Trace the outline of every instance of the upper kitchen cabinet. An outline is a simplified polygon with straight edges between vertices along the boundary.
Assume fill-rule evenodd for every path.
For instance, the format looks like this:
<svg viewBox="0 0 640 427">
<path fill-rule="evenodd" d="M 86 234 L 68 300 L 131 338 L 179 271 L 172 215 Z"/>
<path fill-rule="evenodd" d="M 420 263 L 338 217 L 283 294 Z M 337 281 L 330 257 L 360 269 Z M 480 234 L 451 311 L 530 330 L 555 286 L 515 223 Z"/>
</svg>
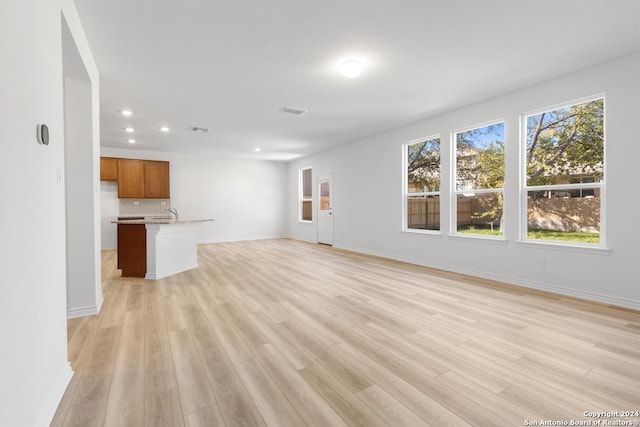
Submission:
<svg viewBox="0 0 640 427">
<path fill-rule="evenodd" d="M 118 159 L 109 157 L 100 157 L 100 181 L 117 181 L 118 177 Z"/>
<path fill-rule="evenodd" d="M 101 180 L 117 181 L 119 198 L 149 198 L 170 199 L 170 166 L 169 162 L 163 161 L 156 161 L 136 159 L 114 158 L 101 157 Z"/>
<path fill-rule="evenodd" d="M 145 198 L 145 186 L 144 167 L 145 161 L 143 160 L 131 159 L 119 159 L 118 164 L 118 198 Z"/>
<path fill-rule="evenodd" d="M 159 161 L 148 161 L 144 161 L 144 197 L 149 198 L 170 198 L 170 185 L 169 162 Z"/>
</svg>

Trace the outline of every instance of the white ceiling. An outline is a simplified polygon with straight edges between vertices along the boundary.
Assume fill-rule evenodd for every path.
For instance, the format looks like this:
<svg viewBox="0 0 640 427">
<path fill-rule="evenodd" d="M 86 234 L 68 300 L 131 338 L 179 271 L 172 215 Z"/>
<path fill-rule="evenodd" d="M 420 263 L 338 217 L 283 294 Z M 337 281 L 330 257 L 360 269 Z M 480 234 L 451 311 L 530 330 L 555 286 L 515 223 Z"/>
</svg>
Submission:
<svg viewBox="0 0 640 427">
<path fill-rule="evenodd" d="M 281 160 L 288 160 L 321 151 L 443 112 L 636 51 L 640 48 L 640 0 L 320 0 L 74 0 L 101 76 L 101 146 Z M 347 79 L 338 74 L 337 63 L 350 55 L 365 60 L 365 70 L 358 79 Z M 298 116 L 279 112 L 284 105 L 307 109 L 308 113 Z M 136 144 L 127 144 L 126 126 L 134 127 Z M 211 128 L 207 134 L 190 132 L 191 125 Z M 125 107 L 135 113 L 128 119 L 118 113 Z M 158 130 L 164 124 L 172 129 L 166 135 Z"/>
</svg>

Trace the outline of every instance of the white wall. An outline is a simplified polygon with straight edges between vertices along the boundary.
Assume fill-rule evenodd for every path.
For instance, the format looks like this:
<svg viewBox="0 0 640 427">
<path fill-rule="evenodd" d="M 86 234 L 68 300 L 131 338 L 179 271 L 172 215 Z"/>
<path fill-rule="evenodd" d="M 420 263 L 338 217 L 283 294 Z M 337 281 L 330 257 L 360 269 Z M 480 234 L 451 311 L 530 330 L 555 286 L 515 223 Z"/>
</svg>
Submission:
<svg viewBox="0 0 640 427">
<path fill-rule="evenodd" d="M 93 171 L 93 148 L 91 144 L 92 126 L 91 81 L 65 78 L 64 83 L 65 147 L 66 228 L 67 274 L 67 312 L 69 318 L 97 314 L 102 300 L 102 290 L 96 292 L 95 284 L 96 270 L 102 267 L 94 262 L 94 251 L 99 244 L 93 231 L 98 226 L 95 222 L 94 207 L 95 187 L 92 179 Z"/>
<path fill-rule="evenodd" d="M 640 94 L 640 56 L 636 54 L 590 69 L 562 77 L 381 134 L 317 155 L 291 162 L 289 166 L 289 231 L 292 238 L 316 241 L 316 223 L 306 224 L 297 222 L 298 168 L 312 166 L 314 177 L 334 173 L 334 246 L 420 264 L 640 309 L 640 277 L 638 267 L 640 251 L 637 240 L 640 235 L 638 216 L 640 209 L 638 186 Z M 518 168 L 519 146 L 519 114 L 600 93 L 606 94 L 606 244 L 610 250 L 604 254 L 598 251 L 583 251 L 518 242 L 519 212 Z M 402 144 L 418 138 L 440 134 L 442 142 L 443 175 L 449 168 L 449 135 L 452 130 L 496 119 L 506 119 L 506 128 L 505 243 L 450 236 L 447 232 L 436 236 L 402 232 Z M 450 197 L 443 191 L 443 231 L 449 228 Z M 442 188 L 449 188 L 451 181 L 448 176 L 443 176 Z M 545 258 L 545 268 L 538 267 L 539 260 Z"/>
<path fill-rule="evenodd" d="M 100 223 L 101 233 L 101 249 L 104 250 L 117 248 L 117 225 L 110 222 L 118 218 L 119 212 L 119 200 L 117 196 L 117 183 L 112 181 L 102 181 L 100 184 L 101 200 L 100 204 L 101 212 L 101 219 Z"/>
<path fill-rule="evenodd" d="M 287 237 L 287 164 L 279 162 L 250 160 L 225 157 L 208 157 L 159 152 L 108 148 L 102 147 L 102 156 L 170 161 L 171 202 L 182 217 L 199 217 L 214 218 L 214 222 L 201 223 L 197 240 L 201 243 L 261 239 Z"/>
<path fill-rule="evenodd" d="M 92 61 L 72 0 L 4 0 L 0 17 L 0 38 L 8 42 L 0 43 L 0 94 L 0 196 L 4 202 L 0 215 L 0 270 L 2 274 L 0 285 L 0 379 L 0 411 L 3 425 L 28 426 L 48 425 L 72 374 L 67 358 L 66 327 L 65 186 L 58 176 L 63 176 L 64 164 L 63 83 L 61 37 L 61 11 L 67 21 L 84 61 Z M 37 123 L 46 123 L 50 130 L 50 146 L 41 146 L 36 139 Z M 89 75 L 97 76 L 92 62 Z M 93 145 L 99 145 L 94 133 Z"/>
</svg>

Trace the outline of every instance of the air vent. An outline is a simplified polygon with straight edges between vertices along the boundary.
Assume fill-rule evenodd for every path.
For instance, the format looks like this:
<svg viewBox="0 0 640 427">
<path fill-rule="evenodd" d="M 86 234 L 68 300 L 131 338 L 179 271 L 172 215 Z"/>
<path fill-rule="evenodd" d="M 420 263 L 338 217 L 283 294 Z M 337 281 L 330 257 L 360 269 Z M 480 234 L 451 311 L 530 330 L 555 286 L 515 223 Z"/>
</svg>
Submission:
<svg viewBox="0 0 640 427">
<path fill-rule="evenodd" d="M 308 110 L 300 108 L 289 106 L 285 106 L 280 109 L 281 113 L 282 112 L 291 114 L 300 115 L 307 112 Z"/>
<path fill-rule="evenodd" d="M 209 129 L 207 128 L 195 126 L 191 126 L 190 129 L 192 131 L 196 132 L 205 133 L 209 131 Z"/>
</svg>

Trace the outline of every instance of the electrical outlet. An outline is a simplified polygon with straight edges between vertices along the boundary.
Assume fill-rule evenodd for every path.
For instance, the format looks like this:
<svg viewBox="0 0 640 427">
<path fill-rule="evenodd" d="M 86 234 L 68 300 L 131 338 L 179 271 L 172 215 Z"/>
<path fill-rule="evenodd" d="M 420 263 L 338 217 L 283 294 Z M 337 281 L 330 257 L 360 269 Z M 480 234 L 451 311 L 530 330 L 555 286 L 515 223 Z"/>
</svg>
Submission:
<svg viewBox="0 0 640 427">
<path fill-rule="evenodd" d="M 545 258 L 540 258 L 538 261 L 538 267 L 541 268 L 545 268 L 546 266 L 546 262 Z"/>
</svg>

